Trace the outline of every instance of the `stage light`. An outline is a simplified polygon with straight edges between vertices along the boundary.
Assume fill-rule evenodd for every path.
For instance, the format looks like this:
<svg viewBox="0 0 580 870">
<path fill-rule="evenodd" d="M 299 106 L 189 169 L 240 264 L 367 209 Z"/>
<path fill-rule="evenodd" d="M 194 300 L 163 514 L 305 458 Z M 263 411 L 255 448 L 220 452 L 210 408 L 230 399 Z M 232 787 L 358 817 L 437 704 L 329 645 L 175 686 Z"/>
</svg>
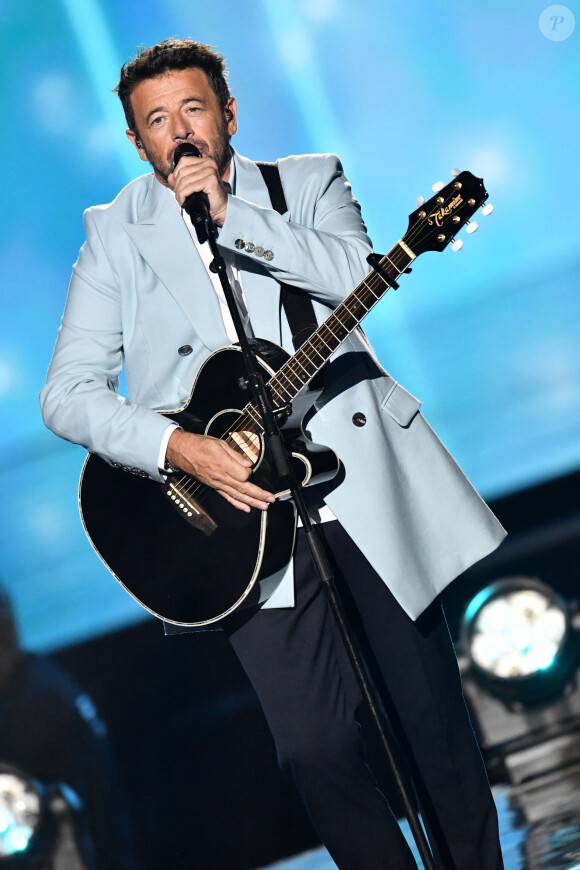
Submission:
<svg viewBox="0 0 580 870">
<path fill-rule="evenodd" d="M 45 786 L 12 765 L 0 762 L 0 870 L 38 870 L 42 867 L 57 867 L 69 870 L 95 870 L 94 851 L 82 812 L 82 806 L 76 794 L 66 784 L 58 783 Z"/>
<path fill-rule="evenodd" d="M 464 614 L 461 632 L 462 645 L 471 662 L 474 676 L 486 690 L 510 704 L 532 705 L 544 703 L 560 695 L 575 674 L 578 664 L 578 641 L 572 627 L 567 604 L 553 589 L 535 578 L 523 577 L 511 577 L 499 580 L 482 590 L 469 604 Z"/>
<path fill-rule="evenodd" d="M 23 852 L 27 849 L 42 825 L 44 794 L 41 786 L 12 766 L 0 764 L 0 862 L 11 856 Z"/>
</svg>

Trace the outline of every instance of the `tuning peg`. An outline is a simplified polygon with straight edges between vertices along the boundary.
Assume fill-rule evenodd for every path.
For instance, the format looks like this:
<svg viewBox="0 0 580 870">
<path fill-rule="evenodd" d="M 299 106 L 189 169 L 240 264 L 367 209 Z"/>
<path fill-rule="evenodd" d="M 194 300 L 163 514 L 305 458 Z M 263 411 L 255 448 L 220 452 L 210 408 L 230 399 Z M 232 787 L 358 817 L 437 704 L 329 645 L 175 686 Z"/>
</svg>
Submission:
<svg viewBox="0 0 580 870">
<path fill-rule="evenodd" d="M 425 198 L 422 196 L 420 196 L 416 198 L 416 203 L 418 207 L 420 207 L 425 204 Z"/>
<path fill-rule="evenodd" d="M 457 252 L 458 251 L 463 247 L 463 242 L 460 238 L 460 240 L 454 240 L 453 238 L 451 247 L 453 251 Z"/>
<path fill-rule="evenodd" d="M 487 216 L 493 212 L 494 208 L 493 204 L 488 203 L 483 206 L 481 210 L 483 215 Z"/>
<path fill-rule="evenodd" d="M 404 271 L 404 274 L 410 274 L 412 272 L 412 268 L 411 267 L 407 267 Z"/>
<path fill-rule="evenodd" d="M 466 224 L 466 232 L 471 234 L 475 232 L 478 228 L 478 223 L 474 221 L 467 221 Z"/>
<path fill-rule="evenodd" d="M 457 168 L 452 168 L 451 170 L 451 174 L 453 177 L 457 177 L 460 173 L 460 170 Z"/>
<path fill-rule="evenodd" d="M 445 185 L 442 181 L 438 181 L 432 186 L 432 190 L 436 193 L 443 189 Z"/>
</svg>

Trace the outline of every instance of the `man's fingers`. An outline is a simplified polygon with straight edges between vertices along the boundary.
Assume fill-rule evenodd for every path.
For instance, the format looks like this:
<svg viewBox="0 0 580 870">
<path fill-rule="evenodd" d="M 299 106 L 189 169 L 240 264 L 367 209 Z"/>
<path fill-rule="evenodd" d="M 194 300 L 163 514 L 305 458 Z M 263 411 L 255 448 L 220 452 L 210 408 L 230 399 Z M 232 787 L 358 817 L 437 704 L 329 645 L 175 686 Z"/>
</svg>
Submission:
<svg viewBox="0 0 580 870">
<path fill-rule="evenodd" d="M 275 501 L 275 497 L 272 493 L 265 490 L 248 481 L 240 483 L 232 479 L 222 481 L 214 487 L 220 491 L 226 493 L 234 498 L 252 506 L 262 509 L 266 509 L 268 505 Z"/>
<path fill-rule="evenodd" d="M 236 507 L 247 511 L 252 507 L 262 510 L 267 510 L 270 504 L 276 500 L 274 495 L 252 484 L 240 488 L 226 484 L 222 484 L 215 487 L 218 492 L 232 504 Z"/>
<path fill-rule="evenodd" d="M 167 179 L 173 187 L 181 205 L 189 193 L 202 191 L 209 192 L 206 188 L 221 188 L 221 182 L 219 178 L 217 167 L 214 161 L 208 158 L 192 158 L 189 163 L 180 161 L 179 165 Z"/>
<path fill-rule="evenodd" d="M 225 442 L 225 446 L 229 448 L 240 463 L 246 467 L 256 464 L 260 457 L 262 449 L 262 441 L 257 433 L 248 430 L 230 431 L 229 439 L 238 449 Z"/>
<path fill-rule="evenodd" d="M 250 506 L 236 499 L 224 492 L 218 491 L 226 501 L 238 509 L 248 513 L 250 512 L 251 508 Z"/>
<path fill-rule="evenodd" d="M 220 224 L 224 222 L 227 205 L 227 195 L 218 171 L 217 165 L 213 159 L 208 157 L 182 159 L 174 171 L 167 179 L 174 192 L 179 203 L 182 207 L 189 194 L 204 192 L 208 197 L 210 213 L 213 220 Z"/>
<path fill-rule="evenodd" d="M 208 436 L 191 434 L 175 429 L 170 438 L 167 453 L 169 462 L 193 475 L 201 482 L 215 489 L 237 507 L 246 510 L 253 506 L 264 511 L 275 499 L 274 495 L 250 482 L 252 462 L 244 453 L 240 453 L 224 441 Z M 237 433 L 243 441 L 247 450 L 254 450 L 256 445 L 251 437 L 252 433 Z M 256 455 L 259 455 L 260 442 L 258 438 Z"/>
</svg>

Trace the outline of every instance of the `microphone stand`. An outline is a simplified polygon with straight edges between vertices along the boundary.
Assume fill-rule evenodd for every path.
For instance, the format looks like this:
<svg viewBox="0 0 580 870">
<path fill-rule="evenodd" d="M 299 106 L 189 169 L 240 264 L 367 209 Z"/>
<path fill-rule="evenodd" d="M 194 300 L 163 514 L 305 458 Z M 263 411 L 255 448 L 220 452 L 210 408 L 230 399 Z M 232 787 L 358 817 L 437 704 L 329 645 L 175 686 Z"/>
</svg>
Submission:
<svg viewBox="0 0 580 870">
<path fill-rule="evenodd" d="M 397 755 L 398 750 L 391 724 L 381 715 L 379 695 L 373 683 L 369 680 L 358 643 L 350 625 L 336 586 L 336 582 L 323 541 L 312 523 L 302 496 L 302 492 L 293 472 L 276 417 L 283 409 L 275 409 L 266 388 L 253 349 L 249 343 L 226 271 L 226 264 L 218 250 L 215 226 L 207 211 L 203 216 L 201 207 L 190 216 L 201 244 L 207 238 L 213 258 L 210 269 L 218 275 L 238 337 L 247 372 L 247 385 L 261 415 L 265 442 L 270 452 L 274 469 L 284 489 L 289 489 L 300 517 L 313 562 L 328 599 L 329 605 L 377 731 L 393 775 L 396 787 L 425 869 L 436 870 L 431 851 L 420 821 L 414 793 Z"/>
</svg>

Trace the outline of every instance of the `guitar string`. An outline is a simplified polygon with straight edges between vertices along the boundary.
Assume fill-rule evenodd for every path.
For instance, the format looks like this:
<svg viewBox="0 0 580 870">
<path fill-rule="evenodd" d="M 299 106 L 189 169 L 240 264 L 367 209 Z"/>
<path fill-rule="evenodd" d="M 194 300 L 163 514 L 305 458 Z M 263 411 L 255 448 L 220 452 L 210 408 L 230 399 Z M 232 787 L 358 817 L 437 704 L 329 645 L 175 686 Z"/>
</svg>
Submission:
<svg viewBox="0 0 580 870">
<path fill-rule="evenodd" d="M 324 340 L 323 333 L 330 337 L 331 342 L 339 337 L 338 347 L 346 337 L 358 324 L 362 318 L 352 314 L 349 308 L 350 301 L 357 303 L 356 308 L 362 306 L 365 311 L 363 318 L 378 300 L 388 292 L 389 287 L 383 288 L 381 293 L 377 293 L 386 282 L 375 272 L 371 272 L 365 278 L 322 325 L 289 362 L 289 369 L 294 362 L 308 374 L 307 379 L 300 378 L 300 383 L 309 381 L 321 364 L 315 365 L 315 371 L 311 372 L 296 357 L 301 356 L 311 363 L 313 359 L 308 354 L 309 349 L 322 359 L 323 365 L 327 358 L 317 351 L 313 341 L 318 336 L 332 353 L 336 348 Z M 253 451 L 253 445 L 244 431 L 252 424 L 248 422 L 248 415 L 258 430 L 262 430 L 261 421 L 255 417 L 255 408 L 250 403 L 234 425 L 236 434 L 244 433 L 242 439 Z M 398 278 L 410 260 L 395 247 L 382 260 L 381 264 L 385 267 L 385 260 L 395 267 Z M 286 363 L 280 371 L 273 376 L 269 385 L 275 400 L 288 398 L 282 394 L 274 384 L 282 375 L 292 386 L 293 383 L 285 373 Z M 188 476 L 190 482 L 184 494 L 189 497 L 195 496 L 202 486 L 196 479 Z M 245 452 L 232 438 L 231 430 L 223 440 L 235 449 Z M 347 329 L 344 337 L 339 333 L 335 334 L 336 325 L 331 322 L 336 321 L 342 330 Z M 344 312 L 347 316 L 346 325 L 340 317 Z M 403 269 L 397 262 L 398 256 L 402 261 Z M 354 317 L 354 323 L 350 326 L 348 321 Z"/>
<path fill-rule="evenodd" d="M 306 380 L 298 375 L 299 384 L 298 393 L 304 384 L 308 383 L 327 360 L 372 308 L 391 289 L 376 271 L 371 271 L 323 323 L 270 380 L 267 385 L 275 401 L 284 402 L 292 397 L 292 393 L 285 397 L 284 392 L 289 390 L 280 383 L 281 378 L 285 378 L 292 388 L 298 385 L 287 375 L 287 370 L 292 371 L 292 366 L 297 365 L 307 374 Z M 253 403 L 248 403 L 222 440 L 238 452 L 248 454 L 232 437 L 231 432 L 235 431 L 252 454 L 256 447 L 246 432 L 256 435 L 251 424 L 263 433 L 261 420 Z M 411 261 L 398 242 L 380 261 L 383 268 L 387 268 L 385 260 L 397 271 L 394 281 L 403 273 Z M 204 492 L 205 486 L 192 476 L 184 474 L 183 478 L 170 486 L 186 499 L 194 497 L 199 491 Z M 421 231 L 421 225 L 429 222 L 426 214 L 404 235 L 403 240 L 411 246 Z M 330 352 L 327 357 L 318 351 L 315 343 L 319 339 Z M 355 309 L 362 307 L 366 311 L 360 317 L 349 310 L 350 302 L 355 302 Z M 338 344 L 334 347 L 326 342 L 323 335 L 325 331 L 333 343 L 338 337 Z M 315 367 L 312 372 L 299 361 L 305 358 L 307 363 L 313 363 Z M 449 200 L 458 193 L 454 185 L 449 194 Z M 314 358 L 308 355 L 312 352 L 323 360 L 317 364 Z M 336 334 L 333 330 L 332 321 L 336 321 L 340 329 Z M 434 226 L 431 233 L 441 233 L 442 227 Z M 342 313 L 347 315 L 346 325 L 341 319 Z M 190 481 L 188 486 L 182 487 L 184 481 Z M 354 325 L 348 325 L 350 319 L 354 319 Z M 447 204 L 444 198 L 440 206 Z M 201 504 L 202 496 L 196 500 Z"/>
<path fill-rule="evenodd" d="M 292 384 L 284 370 L 288 363 L 297 363 L 308 375 L 307 379 L 300 378 L 301 385 L 313 377 L 317 369 L 311 374 L 296 357 L 303 356 L 309 362 L 314 361 L 308 355 L 308 349 L 312 349 L 326 363 L 324 355 L 317 352 L 312 339 L 320 338 L 332 354 L 362 318 L 352 314 L 348 306 L 351 299 L 366 310 L 363 318 L 388 290 L 388 284 L 378 296 L 376 292 L 387 282 L 376 272 L 370 272 L 308 340 L 304 344 L 290 360 L 272 378 L 268 386 L 276 399 L 284 398 L 274 385 L 281 373 Z M 381 265 L 385 266 L 383 261 L 387 260 L 397 271 L 396 280 L 410 261 L 404 251 L 394 246 L 389 253 L 381 258 Z M 237 434 L 245 431 L 250 424 L 247 419 L 248 415 L 258 430 L 262 430 L 261 420 L 256 417 L 253 405 L 249 404 L 235 422 L 234 427 Z M 186 476 L 190 483 L 183 493 L 189 498 L 195 496 L 199 490 L 203 492 L 203 487 L 194 477 Z M 341 320 L 340 315 L 345 312 L 356 321 L 349 329 Z M 331 321 L 337 321 L 341 328 L 346 330 L 344 337 L 335 334 L 331 325 Z M 226 437 L 221 439 L 238 451 L 240 447 L 233 440 L 230 430 Z M 337 346 L 333 347 L 324 340 L 322 333 L 326 331 L 331 340 L 339 338 Z M 404 235 L 412 242 L 413 231 Z M 400 267 L 397 261 L 399 257 L 402 262 Z M 248 439 L 244 434 L 244 440 L 248 443 Z M 202 498 L 198 498 L 198 502 L 202 504 Z M 367 299 L 369 290 L 371 298 Z M 371 302 L 368 307 L 366 302 Z"/>
<path fill-rule="evenodd" d="M 244 432 L 249 428 L 251 432 L 255 426 L 261 433 L 262 429 L 261 421 L 256 415 L 255 409 L 251 403 L 244 410 L 242 414 L 235 423 L 234 427 L 237 433 Z M 364 295 L 370 277 L 371 283 L 370 291 L 372 295 L 371 307 L 381 297 L 376 295 L 374 291 L 380 288 L 381 283 L 384 283 L 382 279 L 376 280 L 372 274 L 362 281 L 363 286 L 361 290 Z M 202 496 L 197 499 L 198 503 L 203 503 L 204 490 L 197 480 L 193 478 L 189 478 L 189 484 L 186 488 L 186 494 L 188 499 L 196 496 L 199 491 Z M 272 383 L 269 386 L 275 402 L 287 398 Z M 236 450 L 239 446 L 234 443 L 230 433 L 229 432 L 224 440 Z M 327 322 L 326 327 L 327 333 L 330 333 L 331 339 L 336 337 Z M 370 310 L 365 303 L 369 301 L 365 295 L 365 302 L 361 302 L 365 311 Z M 308 373 L 308 371 L 300 361 L 297 361 L 298 366 Z M 324 356 L 317 352 L 315 347 L 314 352 L 325 362 Z M 307 361 L 313 362 L 303 350 L 302 357 L 306 356 Z M 246 444 L 251 440 L 244 435 L 244 440 Z M 348 311 L 348 305 L 344 308 L 352 318 L 352 313 Z M 285 374 L 283 374 L 292 386 L 292 381 Z M 279 378 L 279 373 L 271 379 L 273 381 Z M 341 323 L 340 317 L 338 316 L 334 319 Z M 324 342 L 327 347 L 332 350 L 332 346 Z M 356 322 L 346 334 L 357 325 Z M 301 377 L 300 382 L 302 383 L 304 379 Z M 308 381 L 312 375 L 305 379 Z"/>
<path fill-rule="evenodd" d="M 285 368 L 287 364 L 295 361 L 297 356 L 301 353 L 311 362 L 312 361 L 304 351 L 304 349 L 312 340 L 315 336 L 325 328 L 333 340 L 337 337 L 329 325 L 330 319 L 335 319 L 344 327 L 337 313 L 340 309 L 344 307 L 350 317 L 355 316 L 349 311 L 347 302 L 351 297 L 365 309 L 365 315 L 380 298 L 388 292 L 388 285 L 378 296 L 376 293 L 386 282 L 375 272 L 370 272 L 361 282 L 341 304 L 337 309 L 319 328 L 314 335 L 310 337 L 298 351 L 294 357 L 287 361 L 280 371 Z M 262 430 L 261 422 L 252 403 L 250 403 L 243 411 L 241 416 L 235 421 L 234 426 L 236 433 L 244 432 L 251 424 L 248 420 L 249 416 L 252 423 L 260 430 Z M 204 486 L 191 476 L 186 475 L 184 479 L 189 481 L 189 485 L 185 487 L 180 486 L 180 493 L 188 499 L 195 497 L 200 490 L 202 494 L 197 500 L 198 504 L 203 504 L 203 495 L 205 491 Z M 285 398 L 276 389 L 272 389 L 272 382 L 276 380 L 279 376 L 281 372 L 277 372 L 268 385 L 275 398 L 279 400 Z M 389 260 L 400 275 L 402 271 L 395 262 L 395 257 L 391 259 L 389 255 L 399 253 L 393 248 L 391 252 L 383 257 L 382 260 Z M 230 435 L 231 428 L 226 437 L 222 439 L 235 449 L 239 448 Z M 308 375 L 306 382 L 310 380 L 316 372 L 310 373 L 299 361 L 298 364 Z M 369 307 L 360 299 L 356 299 L 356 293 L 364 294 L 365 301 L 372 301 Z M 347 331 L 345 337 L 356 327 L 362 318 L 355 317 L 355 323 Z M 336 348 L 334 348 L 322 339 L 325 345 L 333 352 Z M 322 364 L 326 363 L 326 358 L 318 353 L 323 360 Z M 251 443 L 249 438 L 244 435 L 244 440 Z M 370 290 L 371 300 L 366 300 Z M 341 338 L 337 346 L 338 348 L 344 339 Z M 291 385 L 292 383 L 288 377 L 287 379 Z M 183 481 L 179 481 L 179 485 Z"/>
<path fill-rule="evenodd" d="M 371 303 L 370 307 L 366 306 L 362 298 L 356 298 L 357 292 L 361 285 L 359 285 L 351 295 L 338 306 L 334 314 L 330 316 L 323 326 L 327 326 L 327 333 L 329 330 L 333 337 L 336 337 L 333 332 L 329 324 L 332 319 L 336 320 L 343 328 L 345 325 L 341 320 L 341 314 L 346 311 L 348 315 L 353 316 L 348 306 L 348 301 L 351 297 L 354 297 L 356 301 L 364 307 L 367 313 L 378 300 L 375 298 Z M 425 217 L 415 223 L 415 224 L 407 234 L 405 234 L 405 238 L 412 244 L 416 236 L 421 230 L 421 221 L 429 220 L 428 219 L 426 214 Z M 390 256 L 391 252 L 382 258 L 384 260 L 388 260 L 396 269 L 399 275 L 405 270 L 404 269 L 400 269 L 399 265 L 395 262 L 397 256 L 400 256 L 400 250 L 398 250 L 396 245 L 392 250 L 394 255 L 392 260 Z M 271 388 L 276 381 L 281 387 L 280 381 L 281 377 L 286 377 L 287 381 L 289 378 L 285 375 L 286 364 L 275 376 L 270 383 Z M 448 194 L 449 200 L 457 195 L 458 188 L 456 186 L 457 182 L 452 182 L 452 186 Z M 309 347 L 309 350 L 313 350 L 315 354 L 317 352 L 316 348 L 312 340 L 305 343 L 304 347 Z M 366 285 L 368 279 L 377 278 L 376 273 L 370 273 L 368 277 L 361 282 L 362 285 Z M 356 321 L 357 321 L 354 326 L 347 327 L 347 334 L 355 328 L 358 323 L 363 318 L 355 317 Z M 433 226 L 432 233 L 440 233 L 441 227 Z M 311 338 L 313 338 L 317 335 L 322 338 L 322 328 L 316 331 L 318 332 Z M 311 372 L 307 369 L 305 369 L 308 375 L 308 380 L 312 377 L 315 372 Z M 304 368 L 301 364 L 297 358 L 299 353 L 298 351 L 293 360 L 293 361 L 297 360 L 297 364 Z M 307 360 L 311 362 L 313 360 L 308 356 L 308 352 L 307 352 L 301 356 L 303 357 L 306 355 Z M 442 202 L 438 205 L 445 205 L 446 201 L 444 197 L 440 197 Z M 370 287 L 374 297 L 374 287 Z M 343 339 L 338 332 L 338 336 L 342 342 Z M 381 298 L 384 293 L 381 293 L 378 298 Z M 322 339 L 328 348 L 327 342 Z M 324 357 L 322 361 L 325 361 Z M 447 222 L 446 220 L 444 226 Z M 403 256 L 403 260 L 405 259 Z M 377 283 L 375 280 L 375 284 Z M 465 190 L 464 193 L 465 196 Z M 348 324 L 348 318 L 347 321 Z"/>
<path fill-rule="evenodd" d="M 375 304 L 388 289 L 388 287 L 378 297 L 374 290 L 379 290 L 385 282 L 376 272 L 370 272 L 361 283 L 347 298 L 348 299 L 359 290 L 362 293 L 369 289 L 372 296 L 372 302 L 370 307 L 362 303 L 366 313 Z M 253 423 L 260 431 L 262 430 L 261 421 L 257 415 L 253 403 L 249 403 L 244 409 L 241 416 L 236 420 L 233 427 L 238 435 L 241 431 L 243 434 Z M 179 486 L 181 494 L 189 499 L 194 497 L 198 491 L 203 491 L 203 485 L 192 476 L 186 475 L 184 479 L 179 481 L 177 485 L 173 483 L 172 488 Z M 332 339 L 337 338 L 328 324 L 332 317 L 341 322 L 335 311 L 318 329 L 317 333 L 321 332 L 325 326 Z M 272 382 L 276 380 L 279 376 L 281 372 L 277 372 L 268 385 L 275 400 L 279 400 L 285 398 L 276 387 L 272 388 Z M 292 363 L 300 353 L 307 358 L 308 361 L 312 361 L 304 351 L 304 349 L 312 340 L 315 336 L 311 336 L 297 352 L 297 354 L 287 362 Z M 234 449 L 238 450 L 239 446 L 232 439 L 230 432 L 222 439 Z M 315 372 L 311 374 L 299 361 L 298 364 L 308 375 L 304 382 L 309 381 Z M 329 345 L 322 339 L 324 343 L 331 352 L 336 349 Z M 346 332 L 348 334 L 361 320 L 357 320 L 352 328 Z M 182 486 L 183 480 L 190 481 L 186 487 Z M 326 358 L 320 354 L 318 354 L 322 359 L 324 364 Z M 247 443 L 250 439 L 244 435 L 244 439 Z M 345 299 L 338 308 L 343 306 L 346 301 Z M 287 377 L 288 382 L 292 385 L 292 381 Z M 202 499 L 200 497 L 197 502 L 202 503 Z M 387 255 L 381 259 L 389 259 Z M 349 317 L 354 316 L 349 311 Z M 348 306 L 344 307 L 348 312 Z M 287 363 L 281 368 L 284 369 Z M 305 379 L 301 379 L 302 384 Z M 368 287 L 371 282 L 372 286 Z M 337 346 L 343 341 L 341 340 Z"/>
</svg>

